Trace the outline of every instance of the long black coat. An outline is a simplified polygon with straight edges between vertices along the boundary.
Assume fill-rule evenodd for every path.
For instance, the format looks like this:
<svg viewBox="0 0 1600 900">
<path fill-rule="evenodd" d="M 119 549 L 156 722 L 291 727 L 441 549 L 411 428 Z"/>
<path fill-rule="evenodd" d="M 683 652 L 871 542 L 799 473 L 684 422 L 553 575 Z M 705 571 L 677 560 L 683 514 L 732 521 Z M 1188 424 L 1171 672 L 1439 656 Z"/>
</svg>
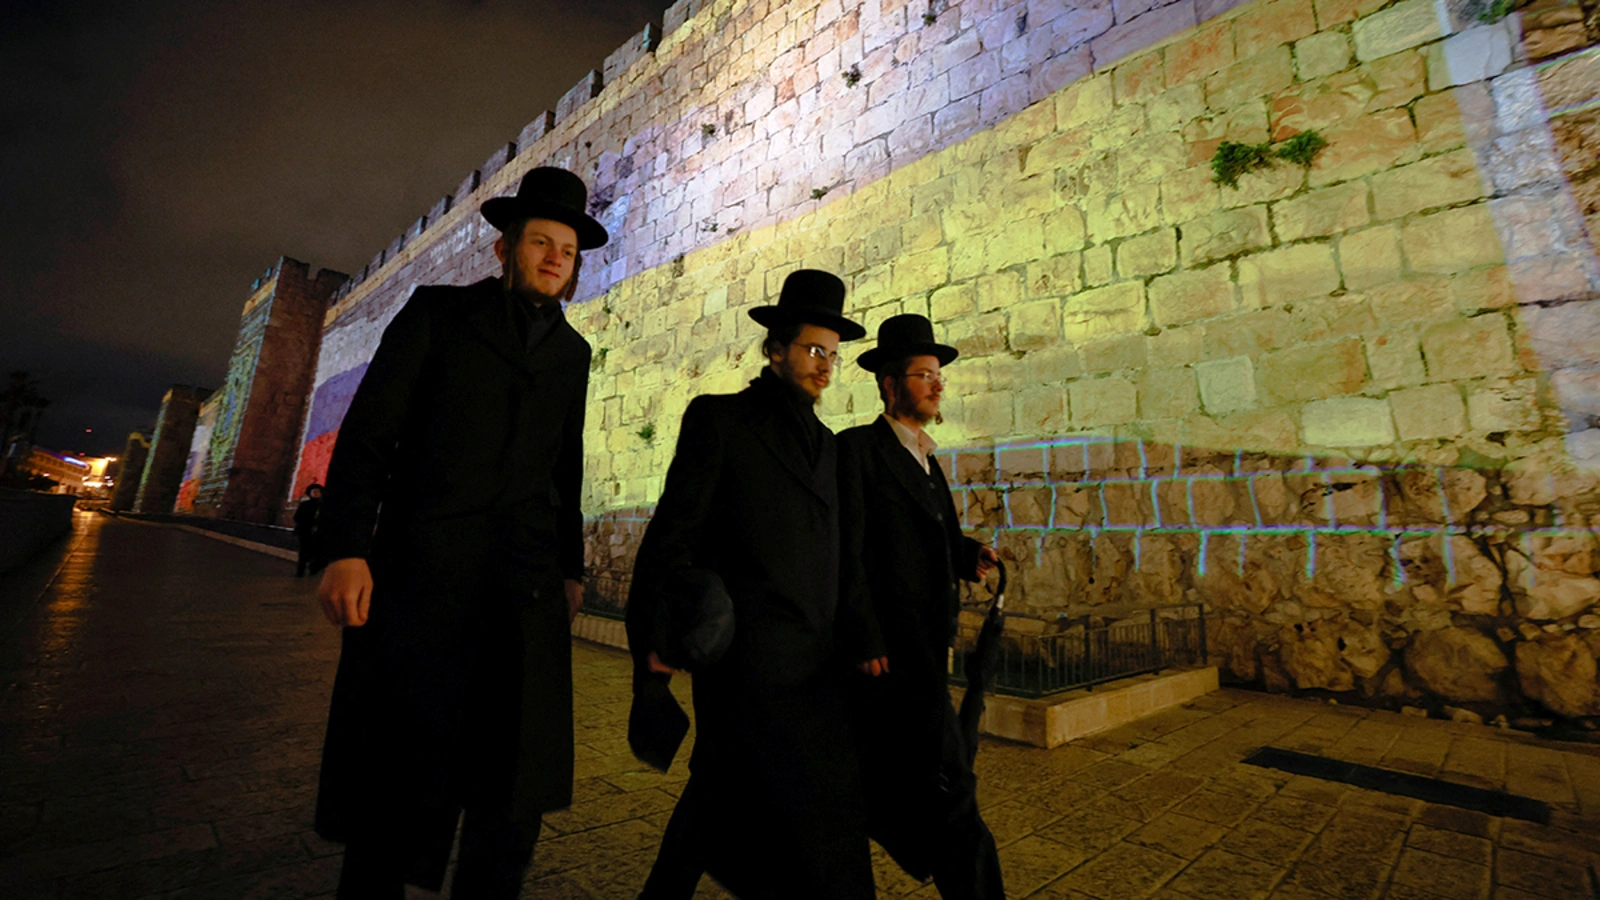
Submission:
<svg viewBox="0 0 1600 900">
<path fill-rule="evenodd" d="M 719 573 L 734 604 L 734 639 L 721 661 L 692 674 L 697 733 L 691 764 L 699 838 L 707 871 L 740 896 L 873 897 L 869 852 L 862 819 L 856 763 L 840 688 L 843 659 L 861 659 L 860 621 L 839 607 L 839 544 L 835 438 L 829 430 L 790 406 L 789 387 L 768 373 L 737 395 L 699 396 L 688 405 L 662 496 L 639 548 L 627 613 L 630 645 L 640 671 L 649 652 L 655 599 L 650 587 L 675 568 L 695 566 Z M 819 438 L 815 466 L 807 460 L 799 435 L 802 420 Z"/>
<path fill-rule="evenodd" d="M 938 846 L 920 829 L 938 822 L 939 814 L 925 806 L 936 795 L 952 713 L 947 685 L 948 654 L 959 604 L 957 578 L 975 580 L 981 544 L 962 535 L 951 493 L 936 459 L 930 461 L 931 473 L 924 473 L 901 443 L 890 425 L 883 417 L 839 433 L 843 545 L 848 603 L 862 610 L 889 660 L 889 673 L 857 683 L 853 696 L 871 833 L 913 874 L 925 875 L 930 861 L 918 850 Z"/>
<path fill-rule="evenodd" d="M 465 721 L 469 699 L 475 716 L 512 723 L 502 736 L 516 750 L 512 814 L 522 821 L 570 804 L 573 772 L 570 632 L 561 579 L 582 577 L 582 436 L 591 350 L 587 342 L 560 317 L 531 352 L 521 342 L 509 300 L 491 278 L 467 287 L 419 287 L 388 326 L 341 427 L 325 486 L 321 533 L 326 558 L 366 557 L 376 582 L 367 625 L 345 629 L 325 747 L 317 817 L 318 832 L 337 841 L 370 827 L 404 834 L 412 855 L 429 857 L 441 870 L 453 834 L 460 773 L 483 763 L 473 757 L 482 726 Z M 497 690 L 482 689 L 488 667 Z"/>
</svg>

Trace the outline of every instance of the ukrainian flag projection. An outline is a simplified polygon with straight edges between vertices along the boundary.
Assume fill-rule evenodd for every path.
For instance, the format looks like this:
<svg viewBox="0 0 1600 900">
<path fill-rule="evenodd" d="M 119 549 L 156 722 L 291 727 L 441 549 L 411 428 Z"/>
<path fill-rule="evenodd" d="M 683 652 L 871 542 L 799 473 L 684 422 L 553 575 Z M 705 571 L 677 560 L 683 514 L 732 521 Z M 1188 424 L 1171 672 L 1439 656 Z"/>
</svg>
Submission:
<svg viewBox="0 0 1600 900">
<path fill-rule="evenodd" d="M 1116 605 L 1206 604 L 1212 657 L 1235 677 L 1276 689 L 1328 689 L 1381 700 L 1500 707 L 1525 702 L 1566 717 L 1599 713 L 1600 589 L 1593 516 L 1600 516 L 1600 322 L 1594 134 L 1600 67 L 1594 36 L 1533 15 L 1488 20 L 1420 0 L 1040 4 L 951 2 L 927 16 L 904 5 L 790 2 L 767 9 L 728 0 L 676 11 L 658 48 L 628 47 L 376 258 L 330 311 L 295 491 L 321 476 L 340 419 L 384 324 L 416 283 L 473 280 L 496 270 L 476 207 L 538 163 L 564 164 L 585 175 L 614 243 L 585 263 L 581 299 L 567 315 L 596 348 L 588 417 L 590 557 L 600 593 L 623 597 L 634 543 L 659 491 L 684 405 L 699 392 L 736 390 L 760 368 L 758 327 L 745 316 L 800 265 L 839 271 L 852 287 L 847 309 L 870 328 L 900 312 L 926 313 L 963 356 L 949 368 L 944 424 L 933 429 L 968 527 L 997 542 L 1014 570 L 1013 604 L 1042 615 Z M 825 421 L 838 430 L 880 411 L 867 375 L 847 362 L 822 402 Z"/>
</svg>

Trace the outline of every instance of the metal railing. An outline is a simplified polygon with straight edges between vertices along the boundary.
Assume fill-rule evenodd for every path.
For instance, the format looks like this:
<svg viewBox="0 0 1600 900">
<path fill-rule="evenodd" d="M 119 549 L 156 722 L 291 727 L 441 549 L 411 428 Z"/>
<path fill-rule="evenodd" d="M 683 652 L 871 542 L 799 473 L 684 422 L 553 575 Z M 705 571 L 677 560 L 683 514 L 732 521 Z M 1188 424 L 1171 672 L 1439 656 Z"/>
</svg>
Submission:
<svg viewBox="0 0 1600 900">
<path fill-rule="evenodd" d="M 992 690 L 998 693 L 1034 698 L 1169 668 L 1204 664 L 1207 657 L 1204 606 L 1194 604 L 1151 608 L 1096 608 L 1091 611 L 1066 611 L 1052 617 L 1007 613 Z M 964 662 L 977 630 L 961 629 L 952 658 L 951 683 L 965 686 Z"/>
<path fill-rule="evenodd" d="M 581 612 L 588 614 L 611 619 L 621 620 L 625 618 L 626 599 L 631 581 L 631 574 L 619 574 L 609 571 L 596 571 L 591 573 L 585 584 L 585 596 Z"/>
</svg>

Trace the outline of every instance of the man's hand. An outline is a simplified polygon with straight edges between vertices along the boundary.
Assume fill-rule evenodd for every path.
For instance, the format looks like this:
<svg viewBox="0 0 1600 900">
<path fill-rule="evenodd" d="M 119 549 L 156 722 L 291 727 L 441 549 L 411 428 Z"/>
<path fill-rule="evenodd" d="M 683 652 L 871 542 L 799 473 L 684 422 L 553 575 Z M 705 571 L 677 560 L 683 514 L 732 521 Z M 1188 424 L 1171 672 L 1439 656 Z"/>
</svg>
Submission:
<svg viewBox="0 0 1600 900">
<path fill-rule="evenodd" d="M 583 604 L 584 598 L 584 587 L 581 581 L 565 578 L 564 583 L 566 597 L 569 607 L 569 622 L 574 621 Z"/>
<path fill-rule="evenodd" d="M 993 548 L 985 546 L 979 549 L 977 565 L 977 573 L 979 580 L 986 578 L 988 574 L 996 569 L 1000 561 L 996 552 Z"/>
<path fill-rule="evenodd" d="M 879 657 L 858 663 L 858 669 L 864 673 L 869 675 L 875 677 L 885 674 L 889 671 L 889 663 L 887 657 Z"/>
<path fill-rule="evenodd" d="M 654 673 L 672 675 L 677 674 L 677 670 L 670 667 L 663 663 L 655 651 L 651 651 L 648 655 L 647 660 L 648 670 Z"/>
<path fill-rule="evenodd" d="M 373 582 L 367 560 L 357 557 L 334 560 L 325 569 L 319 586 L 318 597 L 326 618 L 335 626 L 357 627 L 365 624 L 368 619 Z"/>
</svg>

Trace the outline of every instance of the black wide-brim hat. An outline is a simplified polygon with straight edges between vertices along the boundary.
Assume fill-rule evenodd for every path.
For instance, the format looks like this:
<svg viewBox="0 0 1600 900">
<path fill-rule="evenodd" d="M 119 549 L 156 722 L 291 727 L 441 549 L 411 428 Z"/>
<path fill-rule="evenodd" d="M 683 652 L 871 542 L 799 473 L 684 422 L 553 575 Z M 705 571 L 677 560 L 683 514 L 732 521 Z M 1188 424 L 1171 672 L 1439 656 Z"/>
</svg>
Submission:
<svg viewBox="0 0 1600 900">
<path fill-rule="evenodd" d="M 753 308 L 748 312 L 751 318 L 770 329 L 783 324 L 794 323 L 812 324 L 835 331 L 843 342 L 864 337 L 867 332 L 863 326 L 844 317 L 842 313 L 846 290 L 844 282 L 835 274 L 813 269 L 799 269 L 789 274 L 784 281 L 777 304 Z"/>
<path fill-rule="evenodd" d="M 932 323 L 928 318 L 917 314 L 902 314 L 886 319 L 878 329 L 877 346 L 860 355 L 858 362 L 862 367 L 876 374 L 883 368 L 900 360 L 916 356 L 931 355 L 937 358 L 941 366 L 950 364 L 960 354 L 956 348 L 939 343 L 934 338 Z"/>
<path fill-rule="evenodd" d="M 513 222 L 523 219 L 539 218 L 560 222 L 573 228 L 577 235 L 580 250 L 589 250 L 604 246 L 610 238 L 605 228 L 587 213 L 588 191 L 582 179 L 572 172 L 556 167 L 545 166 L 533 169 L 524 175 L 516 195 L 495 197 L 482 204 L 480 211 L 492 225 L 503 232 Z"/>
</svg>

